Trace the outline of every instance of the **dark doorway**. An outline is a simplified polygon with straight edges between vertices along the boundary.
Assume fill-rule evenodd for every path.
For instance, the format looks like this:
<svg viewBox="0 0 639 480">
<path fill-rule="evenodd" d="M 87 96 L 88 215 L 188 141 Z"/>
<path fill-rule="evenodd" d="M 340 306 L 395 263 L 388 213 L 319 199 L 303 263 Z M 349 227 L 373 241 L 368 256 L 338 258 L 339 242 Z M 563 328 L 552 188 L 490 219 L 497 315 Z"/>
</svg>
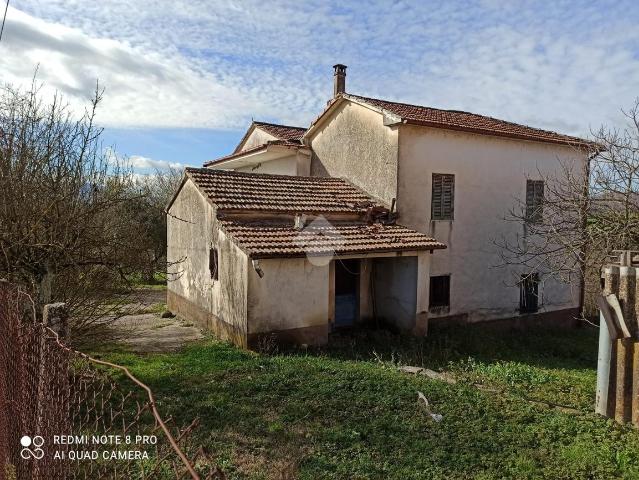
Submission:
<svg viewBox="0 0 639 480">
<path fill-rule="evenodd" d="M 335 327 L 346 327 L 353 326 L 358 317 L 359 309 L 359 287 L 360 263 L 358 259 L 353 259 L 343 260 L 337 259 L 334 261 L 335 271 Z"/>
</svg>

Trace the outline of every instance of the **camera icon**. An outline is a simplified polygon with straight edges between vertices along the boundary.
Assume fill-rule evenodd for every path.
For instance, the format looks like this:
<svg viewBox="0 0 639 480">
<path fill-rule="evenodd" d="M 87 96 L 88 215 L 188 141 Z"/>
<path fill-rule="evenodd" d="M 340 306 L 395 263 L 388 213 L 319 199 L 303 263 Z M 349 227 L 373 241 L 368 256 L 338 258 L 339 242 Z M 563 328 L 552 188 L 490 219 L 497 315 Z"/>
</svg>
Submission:
<svg viewBox="0 0 639 480">
<path fill-rule="evenodd" d="M 23 447 L 20 453 L 20 457 L 26 460 L 32 458 L 38 460 L 43 458 L 44 454 L 44 450 L 41 448 L 44 444 L 44 438 L 41 436 L 34 436 L 32 439 L 29 435 L 25 435 L 20 439 L 20 443 Z"/>
</svg>

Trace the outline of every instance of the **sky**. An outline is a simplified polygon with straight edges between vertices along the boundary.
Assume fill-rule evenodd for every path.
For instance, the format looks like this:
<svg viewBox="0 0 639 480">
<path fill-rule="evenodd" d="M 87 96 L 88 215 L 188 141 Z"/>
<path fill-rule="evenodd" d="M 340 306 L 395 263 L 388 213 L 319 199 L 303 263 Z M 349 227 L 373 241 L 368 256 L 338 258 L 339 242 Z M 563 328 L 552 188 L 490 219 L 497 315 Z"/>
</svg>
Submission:
<svg viewBox="0 0 639 480">
<path fill-rule="evenodd" d="M 0 48 L 0 83 L 29 86 L 36 71 L 44 96 L 59 91 L 79 113 L 95 89 L 96 79 L 105 91 L 97 120 L 104 129 L 104 142 L 119 155 L 128 157 L 138 172 L 145 173 L 157 167 L 196 165 L 231 152 L 253 119 L 307 127 L 332 96 L 332 64 L 348 64 L 346 90 L 350 93 L 447 109 L 465 110 L 582 137 L 602 125 L 622 126 L 621 108 L 629 108 L 639 95 L 639 1 L 442 1 L 323 1 L 285 0 L 147 1 L 11 0 Z"/>
</svg>

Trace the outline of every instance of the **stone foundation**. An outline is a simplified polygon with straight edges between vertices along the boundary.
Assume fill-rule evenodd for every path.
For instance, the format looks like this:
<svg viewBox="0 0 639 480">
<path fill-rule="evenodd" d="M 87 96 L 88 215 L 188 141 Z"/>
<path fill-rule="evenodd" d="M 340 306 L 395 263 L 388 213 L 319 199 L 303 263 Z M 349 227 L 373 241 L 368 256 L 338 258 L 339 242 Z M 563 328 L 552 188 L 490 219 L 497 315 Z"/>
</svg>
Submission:
<svg viewBox="0 0 639 480">
<path fill-rule="evenodd" d="M 225 341 L 229 341 L 243 348 L 247 348 L 247 337 L 245 332 L 237 327 L 226 322 L 187 299 L 176 293 L 167 289 L 167 309 L 180 317 L 195 324 L 204 330 L 212 332 L 218 338 Z"/>
<path fill-rule="evenodd" d="M 479 322 L 468 322 L 468 314 L 462 314 L 443 317 L 429 318 L 429 330 L 435 330 L 452 326 L 475 324 L 489 325 L 492 327 L 516 330 L 527 330 L 541 328 L 571 329 L 577 327 L 579 322 L 578 318 L 579 312 L 579 308 L 571 308 L 545 312 L 540 312 L 533 314 L 524 314 L 502 319 L 487 320 Z"/>
</svg>

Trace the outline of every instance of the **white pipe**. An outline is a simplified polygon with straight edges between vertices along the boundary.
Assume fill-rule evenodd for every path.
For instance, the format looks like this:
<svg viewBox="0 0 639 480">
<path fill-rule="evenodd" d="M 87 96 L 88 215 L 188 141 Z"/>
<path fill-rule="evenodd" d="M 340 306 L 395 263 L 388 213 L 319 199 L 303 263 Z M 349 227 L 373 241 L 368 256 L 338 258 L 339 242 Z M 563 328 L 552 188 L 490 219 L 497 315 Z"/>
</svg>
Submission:
<svg viewBox="0 0 639 480">
<path fill-rule="evenodd" d="M 606 322 L 602 313 L 600 312 L 599 340 L 598 359 L 597 378 L 596 397 L 595 412 L 606 417 L 608 406 L 608 395 L 611 357 L 612 344 L 610 334 Z"/>
</svg>

